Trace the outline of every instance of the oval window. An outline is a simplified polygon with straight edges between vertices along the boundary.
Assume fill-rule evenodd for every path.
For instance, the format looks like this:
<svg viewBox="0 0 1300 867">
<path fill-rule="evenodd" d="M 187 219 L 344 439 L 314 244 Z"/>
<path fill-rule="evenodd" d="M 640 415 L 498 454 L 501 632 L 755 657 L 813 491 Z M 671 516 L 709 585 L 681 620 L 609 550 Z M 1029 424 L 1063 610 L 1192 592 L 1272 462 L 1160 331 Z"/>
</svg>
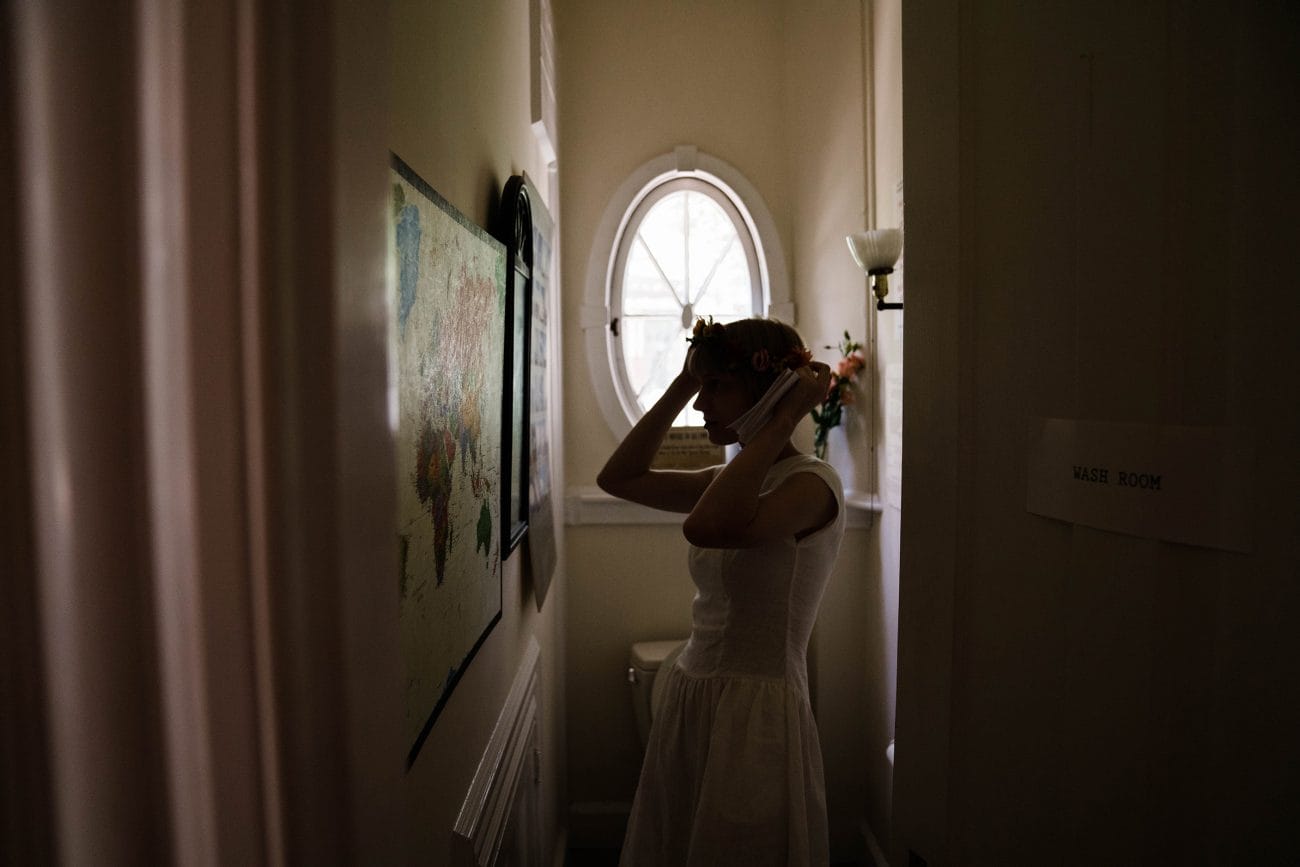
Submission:
<svg viewBox="0 0 1300 867">
<path fill-rule="evenodd" d="M 617 243 L 610 295 L 610 310 L 615 326 L 610 333 L 616 389 L 629 417 L 635 421 L 658 400 L 681 369 L 688 346 L 686 341 L 696 317 L 710 317 L 723 322 L 764 314 L 764 288 L 755 241 L 739 205 L 720 188 L 697 176 L 671 178 L 653 183 L 631 208 Z M 673 422 L 675 426 L 699 426 L 703 418 L 688 405 Z"/>
</svg>

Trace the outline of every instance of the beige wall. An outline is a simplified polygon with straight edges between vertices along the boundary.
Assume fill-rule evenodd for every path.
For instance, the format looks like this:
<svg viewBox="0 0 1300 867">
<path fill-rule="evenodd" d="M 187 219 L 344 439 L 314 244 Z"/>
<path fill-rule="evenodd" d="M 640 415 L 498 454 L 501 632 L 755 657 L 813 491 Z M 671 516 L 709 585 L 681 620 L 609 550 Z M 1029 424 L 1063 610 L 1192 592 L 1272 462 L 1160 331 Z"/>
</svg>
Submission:
<svg viewBox="0 0 1300 867">
<path fill-rule="evenodd" d="M 887 847 L 891 822 L 893 768 L 884 751 L 895 732 L 898 630 L 899 543 L 903 514 L 901 503 L 887 492 L 888 456 L 903 453 L 901 408 L 887 400 L 886 370 L 902 378 L 905 311 L 876 311 L 869 305 L 868 318 L 874 341 L 876 378 L 872 395 L 875 407 L 875 488 L 882 501 L 879 530 L 878 573 L 868 583 L 867 615 L 862 630 L 866 691 L 864 727 L 867 797 L 866 816 L 874 844 Z M 872 122 L 868 133 L 873 136 L 872 184 L 876 227 L 904 227 L 898 192 L 903 176 L 902 0 L 871 0 L 870 45 Z M 905 282 L 894 276 L 895 286 Z"/>
<path fill-rule="evenodd" d="M 863 4 L 856 1 L 831 3 L 784 3 L 782 8 L 784 141 L 790 190 L 792 280 L 801 334 L 821 359 L 834 362 L 844 330 L 860 342 L 869 343 L 864 277 L 846 250 L 845 234 L 867 227 L 867 190 L 864 140 L 871 126 L 865 114 L 864 72 L 870 53 L 864 50 Z M 833 852 L 840 858 L 857 855 L 867 792 L 873 781 L 868 767 L 882 765 L 889 734 L 879 726 L 878 708 L 868 706 L 868 695 L 883 677 L 879 657 L 868 657 L 863 640 L 882 619 L 877 592 L 883 575 L 878 522 L 870 529 L 849 532 L 822 605 L 812 649 L 814 700 L 826 769 Z M 857 391 L 860 411 L 846 412 L 845 426 L 831 438 L 828 455 L 849 488 L 870 495 L 873 486 L 870 405 L 877 397 L 873 382 L 865 381 Z"/>
<path fill-rule="evenodd" d="M 862 278 L 849 257 L 842 237 L 865 223 L 862 10 L 860 2 L 651 2 L 630 4 L 564 0 L 555 5 L 560 57 L 560 161 L 565 197 L 565 331 L 572 348 L 565 360 L 567 483 L 571 489 L 590 486 L 616 441 L 598 409 L 582 348 L 579 309 L 584 300 L 591 243 L 608 202 L 618 185 L 639 166 L 679 145 L 690 144 L 735 166 L 761 194 L 773 215 L 788 263 L 798 328 L 823 360 L 846 328 L 861 341 L 867 333 Z M 652 526 L 579 526 L 570 528 L 569 689 L 570 800 L 586 811 L 631 800 L 641 759 L 624 677 L 631 642 L 687 635 L 692 588 L 685 567 L 686 545 L 675 525 Z M 867 752 L 882 753 L 889 739 L 884 716 L 867 711 L 867 679 L 884 680 L 884 649 L 872 647 L 864 669 L 862 624 L 876 615 L 882 569 L 877 526 L 849 531 L 812 647 L 817 714 L 822 731 L 838 850 L 854 848 L 865 800 Z M 866 494 L 873 482 L 867 431 L 870 420 L 855 418 L 833 442 L 832 457 L 850 486 Z"/>
<path fill-rule="evenodd" d="M 559 204 L 529 125 L 529 3 L 525 0 L 449 4 L 399 1 L 392 4 L 392 149 L 442 195 L 478 225 L 490 227 L 505 180 L 524 171 L 538 184 L 550 212 L 557 217 Z M 520 580 L 520 549 L 504 564 L 502 617 L 458 684 L 405 780 L 407 859 L 429 863 L 444 863 L 451 827 L 531 635 L 541 644 L 543 830 L 550 841 L 558 830 L 557 808 L 563 797 L 564 762 L 563 653 L 562 629 L 566 592 L 564 547 L 561 537 L 560 559 L 544 609 L 538 614 L 530 587 Z M 551 407 L 562 405 L 558 389 L 551 394 Z M 563 478 L 563 464 L 557 463 L 552 471 Z"/>
<path fill-rule="evenodd" d="M 1294 372 L 1300 362 L 1294 271 L 1297 191 L 1297 11 L 1291 4 L 908 4 L 904 30 L 909 319 L 898 723 L 893 864 L 907 863 L 910 848 L 933 864 L 1284 863 L 1294 858 L 1300 826 L 1300 708 L 1294 694 L 1300 667 L 1296 441 L 1300 439 Z M 1253 432 L 1258 461 L 1248 480 L 1254 499 L 1254 553 L 1236 554 L 1109 533 L 1037 517 L 1025 512 L 1027 419 L 1034 415 L 1171 425 L 1242 426 Z"/>
</svg>

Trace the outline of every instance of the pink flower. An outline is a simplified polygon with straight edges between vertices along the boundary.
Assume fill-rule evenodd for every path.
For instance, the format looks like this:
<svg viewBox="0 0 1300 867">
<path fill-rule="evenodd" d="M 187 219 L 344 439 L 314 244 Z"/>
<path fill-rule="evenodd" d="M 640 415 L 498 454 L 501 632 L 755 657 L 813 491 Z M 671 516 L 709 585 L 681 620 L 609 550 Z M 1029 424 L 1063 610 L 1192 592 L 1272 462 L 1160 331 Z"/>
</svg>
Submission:
<svg viewBox="0 0 1300 867">
<path fill-rule="evenodd" d="M 855 352 L 842 358 L 837 365 L 837 371 L 838 375 L 845 379 L 853 379 L 859 371 L 865 367 L 865 358 L 859 353 Z"/>
<path fill-rule="evenodd" d="M 825 346 L 826 350 L 838 347 L 841 357 L 831 374 L 828 389 L 819 410 L 814 410 L 813 416 L 817 427 L 814 438 L 815 453 L 819 459 L 825 459 L 827 436 L 829 431 L 840 424 L 842 419 L 841 408 L 856 403 L 856 395 L 851 386 L 858 373 L 866 367 L 867 361 L 862 351 L 862 345 L 853 341 L 846 330 L 843 341 L 837 347 Z"/>
</svg>

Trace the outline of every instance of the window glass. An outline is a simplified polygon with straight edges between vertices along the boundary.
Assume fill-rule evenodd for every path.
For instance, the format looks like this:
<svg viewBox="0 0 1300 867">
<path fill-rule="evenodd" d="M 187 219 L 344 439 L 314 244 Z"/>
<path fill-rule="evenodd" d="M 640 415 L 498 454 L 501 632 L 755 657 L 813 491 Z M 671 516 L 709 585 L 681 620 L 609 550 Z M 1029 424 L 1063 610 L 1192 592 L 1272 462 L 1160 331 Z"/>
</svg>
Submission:
<svg viewBox="0 0 1300 867">
<path fill-rule="evenodd" d="M 763 295 L 755 243 L 737 204 L 717 187 L 696 177 L 660 180 L 634 206 L 618 245 L 610 304 L 618 326 L 614 337 L 616 380 L 626 404 L 638 419 L 664 392 L 682 367 L 695 317 L 711 317 L 724 323 L 763 313 Z M 703 418 L 689 406 L 674 420 L 676 425 L 700 426 Z"/>
</svg>

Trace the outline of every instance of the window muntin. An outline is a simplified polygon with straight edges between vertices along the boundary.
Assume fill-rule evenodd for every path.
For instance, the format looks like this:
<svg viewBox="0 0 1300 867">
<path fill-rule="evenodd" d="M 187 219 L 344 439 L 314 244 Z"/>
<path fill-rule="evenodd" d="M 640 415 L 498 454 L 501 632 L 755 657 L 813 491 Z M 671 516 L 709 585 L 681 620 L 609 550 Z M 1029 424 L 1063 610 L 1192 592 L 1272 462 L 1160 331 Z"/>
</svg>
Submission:
<svg viewBox="0 0 1300 867">
<path fill-rule="evenodd" d="M 723 322 L 763 314 L 764 294 L 757 249 L 746 219 L 733 199 L 717 186 L 698 177 L 678 177 L 655 181 L 633 206 L 618 241 L 612 277 L 610 309 L 617 327 L 611 331 L 616 390 L 629 416 L 634 422 L 661 396 L 682 367 L 687 347 L 686 339 L 697 315 Z M 698 426 L 704 421 L 689 405 L 677 417 L 673 424 Z"/>
</svg>

